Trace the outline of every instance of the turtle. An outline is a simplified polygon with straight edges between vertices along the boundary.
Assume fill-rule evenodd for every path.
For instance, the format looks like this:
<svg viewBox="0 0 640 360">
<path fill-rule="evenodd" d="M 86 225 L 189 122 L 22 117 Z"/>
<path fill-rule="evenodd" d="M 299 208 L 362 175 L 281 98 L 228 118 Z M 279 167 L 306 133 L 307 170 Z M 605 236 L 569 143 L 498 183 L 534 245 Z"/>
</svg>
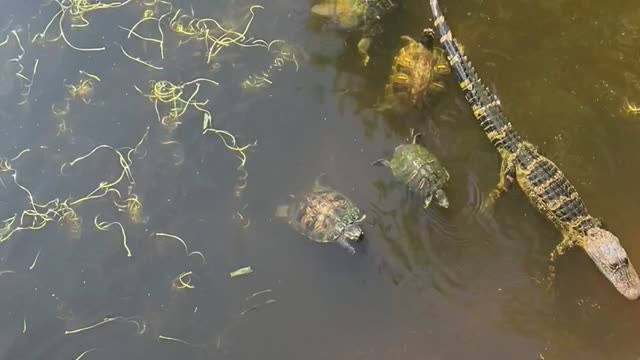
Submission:
<svg viewBox="0 0 640 360">
<path fill-rule="evenodd" d="M 287 204 L 278 206 L 276 210 L 276 217 L 285 219 L 292 228 L 313 241 L 325 243 L 336 242 L 352 254 L 356 253 L 355 248 L 348 242 L 361 240 L 364 232 L 359 225 L 366 217 L 352 201 L 345 195 L 322 183 L 324 173 L 316 179 L 311 191 L 304 193 L 299 196 L 292 196 L 292 200 Z"/>
<path fill-rule="evenodd" d="M 322 0 L 319 4 L 312 6 L 311 12 L 319 16 L 330 19 L 333 22 L 340 28 L 350 30 L 358 30 L 362 36 L 357 45 L 362 61 L 365 66 L 368 64 L 370 58 L 368 54 L 368 50 L 371 45 L 373 38 L 382 32 L 382 27 L 380 20 L 393 9 L 398 6 L 390 0 Z"/>
<path fill-rule="evenodd" d="M 412 104 L 422 107 L 427 93 L 431 91 L 440 91 L 444 89 L 443 76 L 450 73 L 450 68 L 445 55 L 441 48 L 433 46 L 434 40 L 434 33 L 432 29 L 427 29 L 419 42 L 407 35 L 401 37 L 405 44 L 393 59 L 391 71 L 385 90 L 383 106 L 385 108 L 400 104 Z"/>
<path fill-rule="evenodd" d="M 434 155 L 425 147 L 417 143 L 417 138 L 422 134 L 418 133 L 412 136 L 412 142 L 409 144 L 398 145 L 395 149 L 391 159 L 379 159 L 373 162 L 372 165 L 389 167 L 394 177 L 408 186 L 409 190 L 418 193 L 422 198 L 425 211 L 435 196 L 437 206 L 448 209 L 449 201 L 443 189 L 446 185 L 450 177 L 448 172 Z"/>
</svg>

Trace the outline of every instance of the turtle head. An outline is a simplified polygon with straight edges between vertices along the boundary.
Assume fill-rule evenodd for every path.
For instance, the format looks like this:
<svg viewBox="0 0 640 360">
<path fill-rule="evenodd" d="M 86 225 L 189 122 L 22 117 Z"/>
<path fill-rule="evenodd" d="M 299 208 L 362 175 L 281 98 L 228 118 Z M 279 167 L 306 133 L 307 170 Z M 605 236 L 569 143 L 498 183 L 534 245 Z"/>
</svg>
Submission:
<svg viewBox="0 0 640 360">
<path fill-rule="evenodd" d="M 351 241 L 355 241 L 359 240 L 362 236 L 363 232 L 361 228 L 358 224 L 349 224 L 345 229 L 342 235 L 345 239 Z"/>
<path fill-rule="evenodd" d="M 351 220 L 347 223 L 340 224 L 343 226 L 340 237 L 341 238 L 348 241 L 357 241 L 363 236 L 363 231 L 359 224 L 366 218 L 366 213 L 359 217 L 359 212 L 355 212 L 351 214 Z"/>
<path fill-rule="evenodd" d="M 448 208 L 449 206 L 449 202 L 448 198 L 445 193 L 442 189 L 438 189 L 435 194 L 435 196 L 438 206 L 442 207 L 443 208 Z"/>
<path fill-rule="evenodd" d="M 435 37 L 435 30 L 431 28 L 428 28 L 423 30 L 423 35 L 421 39 L 420 38 L 420 42 L 425 48 L 430 50 L 433 49 Z"/>
<path fill-rule="evenodd" d="M 356 254 L 356 249 L 349 243 L 353 241 L 358 241 L 362 236 L 363 232 L 360 226 L 356 223 L 354 224 L 350 224 L 345 227 L 341 234 L 337 239 L 337 243 L 347 250 L 351 254 Z"/>
<path fill-rule="evenodd" d="M 630 300 L 634 300 L 640 298 L 640 280 L 636 271 L 630 261 L 625 250 L 621 245 L 619 239 L 609 231 L 597 227 L 588 230 L 586 240 L 582 245 L 584 249 L 599 269 L 615 287 L 620 293 Z"/>
</svg>

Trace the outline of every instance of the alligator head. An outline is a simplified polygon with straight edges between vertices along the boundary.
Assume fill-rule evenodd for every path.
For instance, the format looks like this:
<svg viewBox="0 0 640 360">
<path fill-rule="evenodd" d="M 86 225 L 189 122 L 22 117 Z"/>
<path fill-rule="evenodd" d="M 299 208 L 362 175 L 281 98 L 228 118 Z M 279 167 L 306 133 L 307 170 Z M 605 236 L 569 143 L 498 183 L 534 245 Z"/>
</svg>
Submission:
<svg viewBox="0 0 640 360">
<path fill-rule="evenodd" d="M 619 292 L 629 299 L 634 300 L 640 298 L 640 280 L 636 271 L 630 261 L 625 250 L 621 245 L 619 240 L 613 233 L 597 227 L 587 231 L 587 236 L 586 241 L 582 246 L 589 256 L 592 259 L 599 269 L 615 287 Z"/>
</svg>

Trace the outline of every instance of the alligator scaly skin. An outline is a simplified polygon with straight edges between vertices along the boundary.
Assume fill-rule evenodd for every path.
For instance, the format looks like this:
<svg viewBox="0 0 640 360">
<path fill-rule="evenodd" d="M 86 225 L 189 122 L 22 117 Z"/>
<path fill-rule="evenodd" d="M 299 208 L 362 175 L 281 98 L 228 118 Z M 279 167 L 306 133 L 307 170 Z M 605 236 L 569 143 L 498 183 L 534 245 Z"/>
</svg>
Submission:
<svg viewBox="0 0 640 360">
<path fill-rule="evenodd" d="M 429 0 L 434 17 L 436 32 L 445 51 L 453 73 L 457 79 L 467 101 L 470 105 L 474 115 L 487 136 L 503 158 L 497 190 L 491 193 L 490 199 L 495 201 L 501 192 L 506 190 L 510 184 L 515 179 L 532 204 L 563 233 L 564 238 L 552 255 L 552 259 L 570 246 L 579 245 L 585 250 L 603 273 L 623 295 L 630 299 L 640 298 L 640 280 L 621 245 L 615 236 L 602 228 L 600 221 L 590 215 L 573 185 L 553 162 L 540 154 L 533 145 L 525 141 L 515 132 L 503 113 L 499 99 L 483 83 L 471 63 L 462 52 L 457 42 L 453 37 L 436 0 Z"/>
</svg>

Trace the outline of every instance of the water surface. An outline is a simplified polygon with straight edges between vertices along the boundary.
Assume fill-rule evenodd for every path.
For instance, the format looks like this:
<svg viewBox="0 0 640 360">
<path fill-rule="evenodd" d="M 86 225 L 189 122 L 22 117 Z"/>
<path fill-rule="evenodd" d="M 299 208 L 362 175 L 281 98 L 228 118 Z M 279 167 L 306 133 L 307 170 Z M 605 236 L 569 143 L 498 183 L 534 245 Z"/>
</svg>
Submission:
<svg viewBox="0 0 640 360">
<path fill-rule="evenodd" d="M 179 39 L 165 26 L 165 59 L 160 59 L 157 45 L 128 39 L 122 27 L 132 27 L 150 7 L 139 1 L 86 15 L 91 25 L 66 31 L 74 46 L 107 48 L 99 52 L 77 51 L 62 42 L 31 43 L 60 8 L 53 1 L 2 1 L 0 42 L 8 35 L 9 42 L 0 48 L 0 156 L 9 160 L 27 148 L 31 150 L 12 163 L 18 183 L 29 189 L 38 203 L 85 196 L 103 181 L 115 181 L 122 171 L 113 152 L 101 151 L 61 173 L 60 167 L 104 143 L 117 148 L 136 146 L 149 126 L 148 136 L 134 156 L 131 169 L 147 223 L 135 224 L 106 197 L 84 203 L 75 210 L 82 219 L 81 237 L 73 239 L 67 228 L 54 222 L 37 231 L 19 231 L 0 245 L 0 319 L 1 359 L 74 359 L 89 350 L 82 359 L 392 359 L 637 359 L 640 348 L 635 338 L 639 305 L 622 298 L 581 251 L 571 251 L 558 260 L 556 283 L 547 290 L 548 255 L 562 236 L 530 206 L 516 187 L 500 200 L 491 219 L 474 216 L 475 205 L 496 184 L 500 158 L 479 128 L 452 79 L 430 107 L 394 115 L 375 112 L 402 35 L 418 36 L 430 22 L 427 2 L 409 0 L 384 21 L 385 32 L 373 41 L 370 65 L 362 67 L 356 47 L 359 34 L 340 31 L 309 13 L 312 2 L 283 0 L 260 2 L 248 35 L 268 41 L 282 39 L 296 52 L 299 69 L 289 62 L 270 74 L 268 88 L 244 90 L 240 85 L 249 75 L 265 71 L 275 57 L 263 48 L 226 47 L 207 65 L 204 48 L 195 42 L 177 47 Z M 548 1 L 441 1 L 452 29 L 486 82 L 496 90 L 514 127 L 561 167 L 582 195 L 590 211 L 619 236 L 633 262 L 640 263 L 635 217 L 640 210 L 636 186 L 640 118 L 624 112 L 625 99 L 640 103 L 640 12 L 632 1 Z M 352 198 L 367 213 L 366 236 L 354 258 L 337 246 L 311 243 L 274 218 L 275 207 L 310 186 L 320 173 L 327 173 L 329 183 Z M 449 209 L 424 212 L 386 170 L 369 165 L 408 139 L 411 127 L 424 134 L 421 141 L 441 159 L 451 174 Z M 189 110 L 172 133 L 158 123 L 153 104 L 135 90 L 152 79 L 185 82 L 198 78 L 214 79 L 220 85 L 202 84 L 199 100 L 208 99 L 214 127 L 235 134 L 239 145 L 258 143 L 247 150 L 247 182 L 243 190 L 238 160 L 216 135 L 202 133 L 202 113 Z M 251 2 L 174 1 L 174 9 L 231 24 L 246 24 Z M 64 103 L 65 85 L 79 81 L 78 69 L 99 76 L 89 105 L 77 99 L 70 104 L 63 133 L 51 109 Z M 28 208 L 26 193 L 16 185 L 9 171 L 0 173 L 0 217 L 7 218 Z M 16 31 L 26 52 L 19 60 L 28 79 L 39 60 L 32 88 L 23 105 L 24 82 L 15 76 L 20 51 L 12 31 Z M 100 232 L 93 223 L 98 218 L 123 224 L 132 256 L 127 258 L 117 226 Z M 181 243 L 152 234 L 173 233 L 206 257 L 187 256 Z M 164 68 L 157 71 L 126 58 L 118 46 Z M 192 289 L 172 288 L 173 279 L 190 270 Z M 254 273 L 231 278 L 229 272 L 250 265 Z M 139 28 L 146 36 L 157 37 L 153 26 Z M 75 331 L 115 317 L 113 321 L 82 331 Z M 58 35 L 54 25 L 48 38 Z"/>
</svg>

